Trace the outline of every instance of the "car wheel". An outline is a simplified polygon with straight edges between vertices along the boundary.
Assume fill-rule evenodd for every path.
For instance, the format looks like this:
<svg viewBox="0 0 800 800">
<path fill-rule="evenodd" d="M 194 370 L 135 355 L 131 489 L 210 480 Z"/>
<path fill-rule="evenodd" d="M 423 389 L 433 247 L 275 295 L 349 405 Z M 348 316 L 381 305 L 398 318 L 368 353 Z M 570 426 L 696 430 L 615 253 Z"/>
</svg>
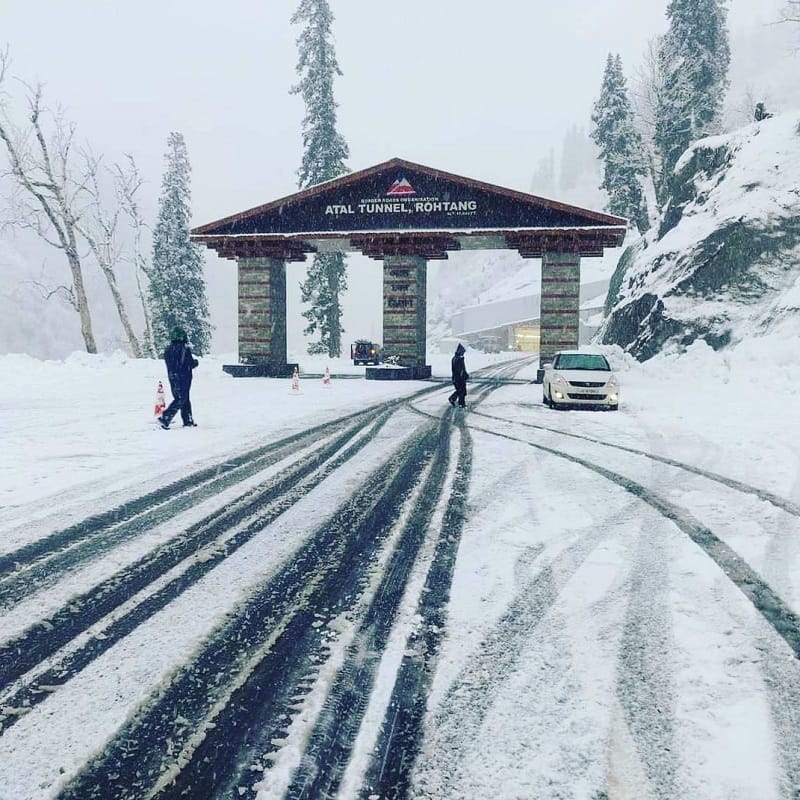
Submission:
<svg viewBox="0 0 800 800">
<path fill-rule="evenodd" d="M 551 402 L 548 397 L 546 392 L 543 388 L 543 401 L 542 399 L 543 404 L 547 406 L 551 406 Z"/>
</svg>

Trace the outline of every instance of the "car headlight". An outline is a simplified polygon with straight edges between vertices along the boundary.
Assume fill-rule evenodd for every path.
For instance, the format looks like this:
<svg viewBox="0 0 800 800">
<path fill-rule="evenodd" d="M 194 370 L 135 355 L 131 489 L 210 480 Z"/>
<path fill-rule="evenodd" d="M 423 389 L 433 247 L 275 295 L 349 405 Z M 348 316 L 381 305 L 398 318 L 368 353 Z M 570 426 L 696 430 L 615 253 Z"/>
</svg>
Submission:
<svg viewBox="0 0 800 800">
<path fill-rule="evenodd" d="M 616 390 L 617 389 L 619 384 L 618 383 L 617 379 L 612 375 L 609 379 L 607 383 L 607 388 Z"/>
<path fill-rule="evenodd" d="M 567 383 L 565 379 L 560 374 L 556 373 L 553 378 L 553 383 L 559 385 L 566 385 Z"/>
</svg>

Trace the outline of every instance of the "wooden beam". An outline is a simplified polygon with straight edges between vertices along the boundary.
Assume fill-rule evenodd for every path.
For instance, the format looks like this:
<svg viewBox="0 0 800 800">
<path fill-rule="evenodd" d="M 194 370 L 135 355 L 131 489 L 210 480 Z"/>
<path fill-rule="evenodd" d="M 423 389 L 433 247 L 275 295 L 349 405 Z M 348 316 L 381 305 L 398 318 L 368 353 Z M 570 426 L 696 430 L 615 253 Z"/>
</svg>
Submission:
<svg viewBox="0 0 800 800">
<path fill-rule="evenodd" d="M 306 253 L 315 252 L 315 248 L 302 240 L 283 237 L 235 236 L 209 236 L 196 239 L 217 252 L 220 257 L 233 259 L 246 258 L 272 258 L 285 261 L 306 261 Z"/>
<path fill-rule="evenodd" d="M 416 256 L 430 260 L 442 260 L 447 258 L 447 251 L 460 250 L 460 243 L 454 238 L 445 234 L 416 233 L 412 232 L 404 233 L 392 233 L 352 234 L 349 238 L 350 247 L 361 251 L 363 255 L 376 259 L 383 259 L 389 256 L 398 256 L 403 255 Z"/>
</svg>

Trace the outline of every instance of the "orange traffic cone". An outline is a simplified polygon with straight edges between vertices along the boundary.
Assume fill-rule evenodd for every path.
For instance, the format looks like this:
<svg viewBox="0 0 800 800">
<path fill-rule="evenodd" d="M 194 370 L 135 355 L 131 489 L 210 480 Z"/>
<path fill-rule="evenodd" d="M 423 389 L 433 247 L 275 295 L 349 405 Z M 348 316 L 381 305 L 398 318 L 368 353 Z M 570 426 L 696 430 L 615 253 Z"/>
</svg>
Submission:
<svg viewBox="0 0 800 800">
<path fill-rule="evenodd" d="M 293 392 L 299 392 L 299 376 L 298 369 L 296 366 L 293 371 L 291 388 Z"/>
<path fill-rule="evenodd" d="M 157 387 L 156 400 L 154 410 L 154 415 L 159 416 L 165 411 L 165 397 L 163 385 L 160 380 Z"/>
<path fill-rule="evenodd" d="M 329 367 L 326 366 L 324 375 L 323 380 L 323 385 L 329 386 L 331 382 Z"/>
</svg>

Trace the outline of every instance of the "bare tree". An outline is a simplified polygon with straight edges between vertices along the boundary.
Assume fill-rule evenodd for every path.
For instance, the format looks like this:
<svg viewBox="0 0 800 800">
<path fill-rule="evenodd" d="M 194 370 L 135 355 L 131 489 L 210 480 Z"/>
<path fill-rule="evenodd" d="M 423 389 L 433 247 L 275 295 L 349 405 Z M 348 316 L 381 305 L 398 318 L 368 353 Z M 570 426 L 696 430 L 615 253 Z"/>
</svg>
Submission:
<svg viewBox="0 0 800 800">
<path fill-rule="evenodd" d="M 39 278 L 35 279 L 29 279 L 21 282 L 22 285 L 27 284 L 33 287 L 38 295 L 44 300 L 48 300 L 53 297 L 57 297 L 75 309 L 74 294 L 74 290 L 72 286 L 60 285 L 54 286 L 44 281 L 44 267 L 43 265 Z"/>
<path fill-rule="evenodd" d="M 786 5 L 781 11 L 780 22 L 800 23 L 800 0 L 786 0 Z"/>
<path fill-rule="evenodd" d="M 117 312 L 132 353 L 135 358 L 142 358 L 142 348 L 131 324 L 124 298 L 117 283 L 117 266 L 121 259 L 121 248 L 118 242 L 117 230 L 122 207 L 118 202 L 108 207 L 103 201 L 99 179 L 100 167 L 100 159 L 88 151 L 84 155 L 84 167 L 81 180 L 82 191 L 88 196 L 87 212 L 76 222 L 76 229 L 86 241 L 107 281 Z"/>
<path fill-rule="evenodd" d="M 119 206 L 128 218 L 133 232 L 133 265 L 137 288 L 144 319 L 144 333 L 142 339 L 142 348 L 151 358 L 156 355 L 149 307 L 142 281 L 143 276 L 149 283 L 151 267 L 143 246 L 142 239 L 147 226 L 143 219 L 136 194 L 143 183 L 132 155 L 126 155 L 128 165 L 126 169 L 117 164 L 114 169 L 115 185 Z"/>
<path fill-rule="evenodd" d="M 663 201 L 658 192 L 662 184 L 662 166 L 660 157 L 654 142 L 658 107 L 664 83 L 658 60 L 658 56 L 661 43 L 661 36 L 649 39 L 640 65 L 632 77 L 630 84 L 630 95 L 637 129 L 642 138 L 649 177 L 652 183 L 651 190 L 660 208 Z"/>
<path fill-rule="evenodd" d="M 42 106 L 42 86 L 27 87 L 28 125 L 24 130 L 17 129 L 9 116 L 7 94 L 2 91 L 10 62 L 7 49 L 0 53 L 0 137 L 4 143 L 9 157 L 9 169 L 4 173 L 11 177 L 17 189 L 15 204 L 18 216 L 14 224 L 34 230 L 41 240 L 64 253 L 71 273 L 72 284 L 68 301 L 79 314 L 82 334 L 87 352 L 97 353 L 89 306 L 85 290 L 82 265 L 77 243 L 77 225 L 82 215 L 81 199 L 84 189 L 82 183 L 72 183 L 70 176 L 72 147 L 75 131 L 74 125 L 65 124 L 60 111 L 52 115 L 53 130 L 49 140 L 45 133 L 42 117 L 50 113 Z"/>
</svg>

